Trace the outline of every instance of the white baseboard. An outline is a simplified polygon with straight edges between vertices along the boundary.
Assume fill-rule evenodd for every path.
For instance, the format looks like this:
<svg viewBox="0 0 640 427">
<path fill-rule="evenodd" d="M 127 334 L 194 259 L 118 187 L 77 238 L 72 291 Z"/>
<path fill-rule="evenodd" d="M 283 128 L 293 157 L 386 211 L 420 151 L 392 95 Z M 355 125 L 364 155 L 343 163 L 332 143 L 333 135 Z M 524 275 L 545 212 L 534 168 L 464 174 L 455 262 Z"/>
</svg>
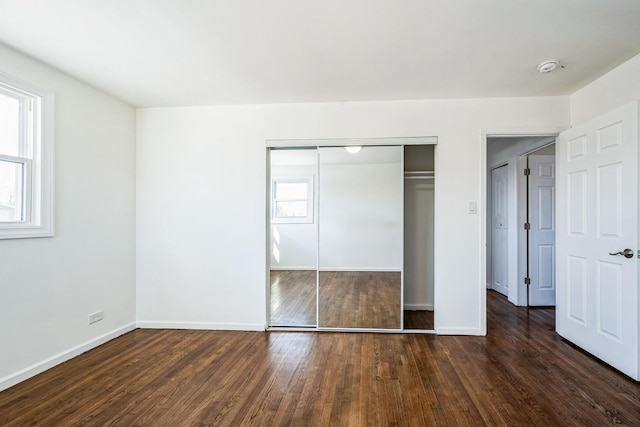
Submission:
<svg viewBox="0 0 640 427">
<path fill-rule="evenodd" d="M 0 391 L 4 390 L 23 381 L 47 370 L 109 341 L 135 329 L 136 327 L 135 321 L 124 326 L 88 341 L 23 369 L 0 379 Z"/>
<path fill-rule="evenodd" d="M 227 323 L 205 322 L 185 322 L 163 321 L 138 321 L 136 324 L 138 328 L 151 329 L 173 329 L 208 330 L 224 330 L 247 331 L 266 331 L 266 324 L 252 323 Z"/>
<path fill-rule="evenodd" d="M 404 304 L 404 310 L 413 311 L 434 311 L 434 306 L 431 302 L 431 304 Z"/>
<path fill-rule="evenodd" d="M 270 267 L 270 270 L 275 271 L 299 271 L 297 270 L 304 271 L 311 270 L 315 271 L 317 267 L 315 265 L 313 266 L 274 266 Z"/>
<path fill-rule="evenodd" d="M 479 336 L 483 335 L 478 328 L 460 328 L 444 327 L 436 328 L 436 334 L 441 335 L 462 335 L 475 336 Z"/>
</svg>

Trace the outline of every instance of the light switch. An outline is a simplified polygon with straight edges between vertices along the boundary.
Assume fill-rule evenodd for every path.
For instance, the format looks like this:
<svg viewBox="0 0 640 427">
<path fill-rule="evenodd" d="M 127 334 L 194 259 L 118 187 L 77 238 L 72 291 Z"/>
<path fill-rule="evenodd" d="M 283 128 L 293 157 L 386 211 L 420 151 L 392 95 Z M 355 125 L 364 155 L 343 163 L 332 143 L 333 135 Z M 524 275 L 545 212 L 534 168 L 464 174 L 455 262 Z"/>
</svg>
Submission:
<svg viewBox="0 0 640 427">
<path fill-rule="evenodd" d="M 468 213 L 471 214 L 477 214 L 477 202 L 473 201 L 469 201 L 471 202 L 468 202 Z"/>
</svg>

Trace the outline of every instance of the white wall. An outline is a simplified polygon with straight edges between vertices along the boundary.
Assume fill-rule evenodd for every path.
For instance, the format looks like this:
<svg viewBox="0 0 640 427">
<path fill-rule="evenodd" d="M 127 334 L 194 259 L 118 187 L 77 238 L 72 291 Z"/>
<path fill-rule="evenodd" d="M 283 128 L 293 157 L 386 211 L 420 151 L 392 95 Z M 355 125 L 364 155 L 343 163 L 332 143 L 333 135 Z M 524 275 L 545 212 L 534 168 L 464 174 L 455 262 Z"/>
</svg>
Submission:
<svg viewBox="0 0 640 427">
<path fill-rule="evenodd" d="M 569 127 L 568 97 L 527 98 L 269 105 L 139 109 L 137 124 L 137 312 L 140 326 L 175 326 L 260 329 L 266 322 L 265 294 L 267 265 L 266 248 L 266 159 L 265 140 L 270 139 L 291 139 L 438 136 L 437 159 L 435 271 L 436 327 L 439 333 L 482 334 L 485 326 L 482 311 L 485 284 L 482 251 L 482 203 L 477 215 L 467 214 L 467 201 L 482 201 L 483 163 L 483 129 L 552 129 Z M 233 210 L 223 208 L 228 201 L 234 205 Z"/>
<path fill-rule="evenodd" d="M 640 54 L 631 59 L 576 92 L 570 97 L 571 119 L 572 125 L 578 124 L 607 112 L 632 101 L 640 100 Z"/>
<path fill-rule="evenodd" d="M 55 142 L 55 181 L 56 235 L 51 238 L 0 240 L 0 361 L 0 390 L 48 367 L 134 327 L 135 315 L 135 229 L 135 113 L 133 108 L 63 74 L 0 45 L 0 71 L 55 93 L 56 97 Z M 88 314 L 104 309 L 105 320 L 88 326 Z"/>
</svg>

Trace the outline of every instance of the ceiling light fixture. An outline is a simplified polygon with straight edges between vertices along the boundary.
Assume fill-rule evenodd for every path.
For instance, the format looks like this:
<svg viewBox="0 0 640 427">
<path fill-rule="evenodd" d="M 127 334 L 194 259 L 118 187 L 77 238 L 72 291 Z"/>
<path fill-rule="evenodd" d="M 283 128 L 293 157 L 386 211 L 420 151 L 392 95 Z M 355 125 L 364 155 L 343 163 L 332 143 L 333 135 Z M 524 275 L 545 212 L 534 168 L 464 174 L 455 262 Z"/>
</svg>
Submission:
<svg viewBox="0 0 640 427">
<path fill-rule="evenodd" d="M 558 61 L 556 60 L 547 60 L 539 64 L 537 68 L 540 73 L 547 73 L 551 72 L 555 70 L 560 66 Z"/>
<path fill-rule="evenodd" d="M 344 149 L 348 152 L 352 154 L 358 153 L 358 152 L 362 150 L 362 146 L 345 146 Z"/>
</svg>

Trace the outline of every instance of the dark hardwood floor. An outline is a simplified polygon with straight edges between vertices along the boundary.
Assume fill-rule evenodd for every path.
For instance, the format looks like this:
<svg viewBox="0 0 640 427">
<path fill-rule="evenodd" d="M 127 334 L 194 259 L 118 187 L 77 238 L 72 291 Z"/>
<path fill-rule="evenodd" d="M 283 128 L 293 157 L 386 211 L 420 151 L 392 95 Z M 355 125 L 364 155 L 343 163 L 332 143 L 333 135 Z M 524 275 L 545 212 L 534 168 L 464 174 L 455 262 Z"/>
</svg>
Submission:
<svg viewBox="0 0 640 427">
<path fill-rule="evenodd" d="M 434 330 L 435 327 L 434 322 L 434 311 L 419 310 L 419 311 L 408 310 L 404 310 L 404 330 Z"/>
<path fill-rule="evenodd" d="M 167 330 L 136 330 L 0 393 L 0 425 L 5 426 L 105 426 L 392 426 L 441 426 L 474 425 L 505 426 L 640 425 L 640 385 L 564 341 L 554 331 L 554 309 L 529 309 L 512 306 L 502 297 L 490 292 L 488 296 L 488 337 L 464 337 L 406 334 L 195 331 Z"/>
</svg>

